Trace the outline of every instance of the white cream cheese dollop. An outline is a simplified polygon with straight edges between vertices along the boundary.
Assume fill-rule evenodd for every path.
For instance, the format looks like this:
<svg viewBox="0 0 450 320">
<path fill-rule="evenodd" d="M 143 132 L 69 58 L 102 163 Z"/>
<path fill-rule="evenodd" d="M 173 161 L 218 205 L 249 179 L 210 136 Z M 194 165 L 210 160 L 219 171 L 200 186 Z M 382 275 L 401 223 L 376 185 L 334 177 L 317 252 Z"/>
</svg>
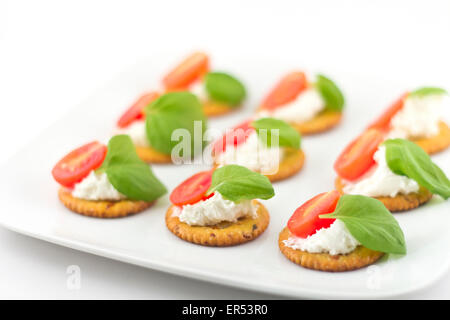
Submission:
<svg viewBox="0 0 450 320">
<path fill-rule="evenodd" d="M 144 147 L 149 147 L 149 144 L 146 131 L 146 121 L 144 120 L 137 120 L 133 122 L 128 126 L 124 128 L 118 129 L 116 130 L 116 134 L 124 134 L 129 135 L 132 141 L 135 146 Z"/>
<path fill-rule="evenodd" d="M 445 108 L 450 108 L 450 96 L 443 94 L 436 95 L 416 96 L 409 97 L 405 99 L 404 105 L 400 111 L 391 119 L 391 129 L 388 135 L 388 138 L 406 138 L 429 137 L 437 135 L 439 132 L 439 125 L 442 115 L 442 110 Z"/>
<path fill-rule="evenodd" d="M 316 233 L 305 238 L 301 238 L 293 236 L 289 237 L 288 239 L 283 241 L 285 245 L 294 249 L 314 253 L 327 253 L 331 255 L 344 254 L 350 253 L 360 244 L 350 233 L 343 222 L 337 219 L 327 228 L 323 228 L 317 231 Z"/>
<path fill-rule="evenodd" d="M 264 110 L 260 111 L 257 116 L 260 118 L 263 117 L 271 117 L 283 120 L 289 122 L 295 122 L 299 123 L 307 121 L 311 119 L 325 108 L 325 102 L 322 97 L 318 90 L 314 88 L 309 88 L 297 95 L 296 99 L 284 105 L 278 107 L 272 111 Z"/>
<path fill-rule="evenodd" d="M 209 97 L 205 87 L 205 85 L 203 81 L 196 81 L 196 82 L 192 84 L 189 88 L 189 91 L 193 94 L 197 96 L 200 101 L 204 101 L 208 100 Z"/>
<path fill-rule="evenodd" d="M 177 207 L 177 211 L 174 213 L 178 215 L 180 221 L 191 225 L 202 226 L 213 225 L 224 221 L 235 222 L 240 218 L 248 216 L 256 218 L 257 214 L 257 206 L 250 200 L 245 200 L 237 203 L 223 198 L 221 194 L 216 191 L 213 196 L 205 200 L 203 200 L 192 205 L 185 205 L 181 207 Z"/>
<path fill-rule="evenodd" d="M 126 198 L 123 194 L 119 193 L 109 181 L 106 173 L 95 173 L 95 171 L 91 171 L 91 173 L 80 182 L 75 185 L 72 194 L 73 197 L 88 200 L 121 200 Z"/>
<path fill-rule="evenodd" d="M 245 142 L 237 146 L 228 145 L 225 151 L 218 154 L 215 160 L 218 165 L 225 165 L 234 164 L 243 166 L 253 171 L 260 172 L 264 174 L 273 174 L 277 172 L 284 155 L 284 149 L 277 147 L 268 147 L 262 142 L 260 140 L 256 132 L 252 132 L 247 138 Z"/>
<path fill-rule="evenodd" d="M 372 169 L 358 180 L 356 182 L 344 181 L 345 185 L 343 189 L 344 193 L 349 194 L 357 194 L 371 197 L 384 196 L 394 197 L 398 194 L 407 194 L 416 192 L 419 190 L 419 186 L 416 181 L 404 176 L 393 173 L 388 166 L 386 160 L 386 150 L 385 146 L 380 146 L 374 155 L 374 159 L 376 164 Z"/>
</svg>

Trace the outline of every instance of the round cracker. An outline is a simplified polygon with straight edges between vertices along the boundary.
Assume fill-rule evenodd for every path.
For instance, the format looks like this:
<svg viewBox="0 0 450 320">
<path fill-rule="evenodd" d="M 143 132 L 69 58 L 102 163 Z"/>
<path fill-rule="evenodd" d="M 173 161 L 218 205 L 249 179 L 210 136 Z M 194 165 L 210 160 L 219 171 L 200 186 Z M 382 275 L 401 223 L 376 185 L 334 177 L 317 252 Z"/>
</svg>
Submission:
<svg viewBox="0 0 450 320">
<path fill-rule="evenodd" d="M 233 107 L 228 105 L 224 103 L 208 100 L 203 103 L 203 109 L 204 113 L 207 117 L 211 117 L 218 116 L 229 113 L 233 111 L 239 107 Z"/>
<path fill-rule="evenodd" d="M 58 196 L 61 202 L 69 209 L 74 212 L 87 216 L 99 218 L 115 218 L 128 216 L 142 211 L 150 207 L 154 202 L 128 200 L 112 201 L 95 201 L 76 198 L 64 188 L 60 188 L 58 192 Z"/>
<path fill-rule="evenodd" d="M 429 201 L 432 197 L 432 193 L 425 188 L 420 186 L 418 193 L 398 194 L 394 197 L 385 196 L 379 197 L 372 197 L 379 200 L 380 200 L 390 212 L 400 212 L 410 210 L 416 208 L 425 203 Z M 341 178 L 337 177 L 335 181 L 335 186 L 338 191 L 344 194 L 343 189 L 345 185 Z"/>
<path fill-rule="evenodd" d="M 271 182 L 282 180 L 294 175 L 295 174 L 300 171 L 304 164 L 305 157 L 304 152 L 300 149 L 285 148 L 283 160 L 282 160 L 276 173 L 268 175 L 266 175 Z"/>
<path fill-rule="evenodd" d="M 325 110 L 316 115 L 315 117 L 307 121 L 299 123 L 300 122 L 288 122 L 293 127 L 300 133 L 303 135 L 310 135 L 323 132 L 328 130 L 334 127 L 339 124 L 342 118 L 342 112 L 337 111 Z M 258 109 L 259 111 L 264 110 L 264 108 L 260 107 Z"/>
<path fill-rule="evenodd" d="M 162 153 L 158 151 L 151 147 L 148 147 L 136 146 L 136 151 L 138 155 L 144 162 L 151 163 L 172 163 L 171 155 L 169 154 Z"/>
<path fill-rule="evenodd" d="M 385 254 L 381 252 L 372 250 L 360 245 L 353 251 L 347 254 L 332 255 L 325 253 L 311 253 L 291 248 L 285 245 L 283 241 L 288 239 L 291 235 L 289 230 L 286 226 L 280 233 L 278 242 L 280 250 L 289 260 L 303 267 L 316 270 L 334 272 L 348 271 L 358 269 L 374 263 Z"/>
<path fill-rule="evenodd" d="M 444 150 L 450 146 L 450 129 L 448 125 L 444 122 L 440 120 L 439 127 L 439 133 L 435 136 L 428 138 L 413 139 L 411 140 L 421 147 L 429 154 L 433 154 Z"/>
<path fill-rule="evenodd" d="M 300 123 L 290 122 L 291 127 L 292 126 L 299 132 L 303 135 L 309 135 L 323 132 L 328 130 L 336 126 L 341 120 L 342 116 L 342 112 L 332 111 L 327 110 L 320 113 L 313 118 L 305 122 Z"/>
<path fill-rule="evenodd" d="M 305 158 L 304 152 L 300 149 L 285 148 L 285 153 L 283 159 L 279 165 L 278 171 L 276 173 L 268 175 L 264 175 L 272 182 L 273 182 L 285 179 L 295 174 L 300 171 L 304 164 Z M 219 164 L 215 162 L 213 167 L 218 168 Z"/>
<path fill-rule="evenodd" d="M 186 241 L 205 246 L 218 246 L 220 247 L 238 245 L 252 240 L 256 238 L 265 231 L 269 223 L 270 219 L 268 211 L 260 202 L 253 200 L 257 207 L 257 218 L 246 217 L 240 219 L 236 222 L 222 222 L 216 225 L 210 226 L 192 226 L 180 221 L 178 217 L 174 212 L 175 206 L 173 205 L 169 207 L 166 213 L 166 223 L 167 227 L 173 234 Z"/>
</svg>

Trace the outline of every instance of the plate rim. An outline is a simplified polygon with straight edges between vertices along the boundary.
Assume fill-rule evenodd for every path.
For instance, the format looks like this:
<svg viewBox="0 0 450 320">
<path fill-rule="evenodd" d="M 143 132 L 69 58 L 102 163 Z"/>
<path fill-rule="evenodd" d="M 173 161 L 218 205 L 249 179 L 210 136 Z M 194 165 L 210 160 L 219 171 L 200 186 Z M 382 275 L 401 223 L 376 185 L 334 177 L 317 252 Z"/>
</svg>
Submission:
<svg viewBox="0 0 450 320">
<path fill-rule="evenodd" d="M 198 272 L 190 268 L 174 267 L 168 264 L 163 263 L 159 263 L 155 260 L 141 259 L 132 255 L 126 256 L 107 249 L 104 249 L 78 241 L 52 235 L 47 235 L 27 230 L 16 226 L 0 219 L 0 226 L 8 230 L 36 239 L 82 252 L 125 263 L 156 271 L 200 281 L 207 282 L 239 289 L 276 295 L 280 297 L 287 297 L 299 299 L 303 298 L 322 299 L 377 299 L 394 298 L 420 291 L 429 287 L 436 283 L 440 278 L 447 274 L 450 267 L 450 259 L 448 259 L 447 266 L 436 273 L 427 281 L 408 289 L 400 289 L 389 292 L 380 292 L 376 290 L 370 291 L 363 293 L 340 292 L 339 295 L 327 293 L 321 290 L 313 290 L 309 289 L 293 290 L 288 287 L 280 287 L 265 284 L 261 285 L 256 284 L 252 281 L 246 282 L 246 288 L 239 281 L 229 277 L 210 273 Z"/>
</svg>

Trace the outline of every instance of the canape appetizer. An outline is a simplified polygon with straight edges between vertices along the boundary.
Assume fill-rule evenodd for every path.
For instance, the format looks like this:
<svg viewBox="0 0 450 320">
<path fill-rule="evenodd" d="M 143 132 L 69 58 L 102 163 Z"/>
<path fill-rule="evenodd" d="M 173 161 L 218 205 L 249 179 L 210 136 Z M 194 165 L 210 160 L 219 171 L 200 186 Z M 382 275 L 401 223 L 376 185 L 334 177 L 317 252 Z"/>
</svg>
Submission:
<svg viewBox="0 0 450 320">
<path fill-rule="evenodd" d="M 195 154 L 194 144 L 194 129 L 196 121 L 201 121 L 203 131 L 206 126 L 206 120 L 200 102 L 196 96 L 188 92 L 177 92 L 167 93 L 160 96 L 157 92 L 150 92 L 139 98 L 120 118 L 117 123 L 117 133 L 129 135 L 134 143 L 138 156 L 144 161 L 150 163 L 171 163 L 173 159 L 171 154 L 173 149 L 178 142 L 172 140 L 172 133 L 178 129 L 186 129 L 190 134 L 191 155 Z"/>
<path fill-rule="evenodd" d="M 219 166 L 231 164 L 237 164 L 264 175 L 268 177 L 270 181 L 275 181 L 287 178 L 300 171 L 304 163 L 304 154 L 301 148 L 301 136 L 295 129 L 285 122 L 281 120 L 270 118 L 262 118 L 257 120 L 249 120 L 228 131 L 212 145 L 212 150 L 215 166 Z"/>
<path fill-rule="evenodd" d="M 127 216 L 141 211 L 149 207 L 160 197 L 167 192 L 165 187 L 154 175 L 149 166 L 138 157 L 130 138 L 125 135 L 118 135 L 111 138 L 107 146 L 97 142 L 92 142 L 74 150 L 61 159 L 54 167 L 52 171 L 53 178 L 61 185 L 58 193 L 59 199 L 68 209 L 83 215 L 102 218 L 113 218 Z"/>
<path fill-rule="evenodd" d="M 347 271 L 357 269 L 374 263 L 386 253 L 406 254 L 406 247 L 403 232 L 395 219 L 379 200 L 357 195 L 341 195 L 337 190 L 320 194 L 309 200 L 297 209 L 289 220 L 287 226 L 281 232 L 279 236 L 279 247 L 281 251 L 289 260 L 306 268 L 325 271 Z"/>
<path fill-rule="evenodd" d="M 166 212 L 166 224 L 169 230 L 183 240 L 201 245 L 212 246 L 228 246 L 240 244 L 254 239 L 264 232 L 269 223 L 270 217 L 267 210 L 257 199 L 268 199 L 274 196 L 274 189 L 267 178 L 244 167 L 234 165 L 230 165 L 213 170 L 197 173 L 183 182 L 171 192 L 170 199 L 172 204 Z"/>
<path fill-rule="evenodd" d="M 388 138 L 401 138 L 411 140 L 420 146 L 429 154 L 435 153 L 446 149 L 450 144 L 450 129 L 446 123 L 442 120 L 442 110 L 446 108 L 450 108 L 450 98 L 447 92 L 443 89 L 431 87 L 424 87 L 414 91 L 405 93 L 396 101 L 376 120 L 368 127 L 379 129 L 385 132 Z"/>
<path fill-rule="evenodd" d="M 204 111 L 207 116 L 216 116 L 231 112 L 241 105 L 246 95 L 246 90 L 242 83 L 237 79 L 231 75 L 223 72 L 214 72 L 210 71 L 209 58 L 205 53 L 199 52 L 195 52 L 184 60 L 164 77 L 163 84 L 166 91 L 174 91 L 187 90 L 197 95 L 203 105 Z"/>
<path fill-rule="evenodd" d="M 329 79 L 322 75 L 317 75 L 316 83 L 309 83 L 304 72 L 293 72 L 286 75 L 272 90 L 263 101 L 258 109 L 257 115 L 261 117 L 271 117 L 283 120 L 289 123 L 302 134 L 306 135 L 325 131 L 335 126 L 340 122 L 344 105 L 344 98 L 339 88 Z"/>
<path fill-rule="evenodd" d="M 384 137 L 383 133 L 376 129 L 368 129 L 345 149 L 335 162 L 334 167 L 338 175 L 335 183 L 338 190 L 346 194 L 357 194 L 375 198 L 379 200 L 392 212 L 404 211 L 415 208 L 431 199 L 433 194 L 441 195 L 446 200 L 450 195 L 450 181 L 439 167 L 433 163 L 427 153 L 421 148 L 409 140 L 401 139 L 389 139 L 383 142 Z"/>
</svg>

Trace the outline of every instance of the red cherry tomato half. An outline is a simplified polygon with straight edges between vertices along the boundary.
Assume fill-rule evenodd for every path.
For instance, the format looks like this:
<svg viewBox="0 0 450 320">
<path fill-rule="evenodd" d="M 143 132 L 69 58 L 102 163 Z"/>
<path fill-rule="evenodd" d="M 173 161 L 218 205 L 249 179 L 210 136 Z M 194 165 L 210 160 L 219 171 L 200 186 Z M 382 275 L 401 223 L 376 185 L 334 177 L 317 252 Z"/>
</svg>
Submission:
<svg viewBox="0 0 450 320">
<path fill-rule="evenodd" d="M 292 72 L 284 77 L 273 89 L 268 95 L 265 99 L 262 104 L 262 108 L 272 110 L 293 100 L 298 96 L 298 94 L 307 88 L 307 82 L 306 75 L 302 72 Z"/>
<path fill-rule="evenodd" d="M 184 89 L 186 88 L 196 80 L 205 74 L 209 71 L 209 60 L 208 56 L 204 53 L 200 52 L 196 52 L 189 56 L 163 78 L 163 83 L 168 91 Z"/>
<path fill-rule="evenodd" d="M 407 97 L 409 93 L 407 92 L 406 92 L 398 99 L 375 121 L 367 128 L 374 128 L 382 130 L 388 130 L 392 119 L 397 113 L 397 112 L 401 110 L 404 104 L 404 102 Z"/>
<path fill-rule="evenodd" d="M 365 173 L 375 163 L 373 156 L 379 145 L 384 139 L 384 135 L 382 131 L 375 129 L 369 129 L 349 144 L 340 155 L 334 164 L 334 168 L 340 177 L 349 180 L 355 180 Z"/>
<path fill-rule="evenodd" d="M 336 220 L 333 218 L 326 219 L 318 217 L 320 215 L 334 212 L 338 201 L 340 197 L 340 193 L 335 190 L 328 192 L 319 194 L 306 202 L 296 210 L 288 222 L 288 228 L 292 234 L 298 237 L 305 238 L 315 233 L 322 228 L 327 228 Z"/>
<path fill-rule="evenodd" d="M 211 195 L 206 196 L 205 194 L 211 185 L 211 182 L 213 170 L 206 171 L 200 172 L 192 176 L 183 182 L 173 190 L 170 196 L 170 201 L 175 205 L 180 206 L 189 204 L 193 204 L 206 199 L 210 197 Z"/>
<path fill-rule="evenodd" d="M 76 149 L 71 152 L 64 157 L 56 164 L 52 170 L 52 175 L 57 182 L 66 187 L 72 187 L 84 178 L 92 171 L 100 167 L 103 162 L 107 152 L 107 147 L 99 142 L 94 141 Z"/>
<path fill-rule="evenodd" d="M 132 105 L 129 108 L 120 118 L 117 123 L 118 128 L 124 128 L 126 127 L 136 120 L 144 118 L 145 115 L 143 111 L 146 106 L 156 99 L 160 95 L 156 92 L 150 92 L 143 95 Z"/>
<path fill-rule="evenodd" d="M 213 148 L 213 154 L 217 154 L 225 151 L 228 145 L 232 145 L 237 146 L 245 142 L 248 137 L 251 130 L 255 130 L 250 126 L 251 120 L 246 120 L 246 121 L 233 128 L 229 130 L 219 139 L 214 143 Z"/>
</svg>

